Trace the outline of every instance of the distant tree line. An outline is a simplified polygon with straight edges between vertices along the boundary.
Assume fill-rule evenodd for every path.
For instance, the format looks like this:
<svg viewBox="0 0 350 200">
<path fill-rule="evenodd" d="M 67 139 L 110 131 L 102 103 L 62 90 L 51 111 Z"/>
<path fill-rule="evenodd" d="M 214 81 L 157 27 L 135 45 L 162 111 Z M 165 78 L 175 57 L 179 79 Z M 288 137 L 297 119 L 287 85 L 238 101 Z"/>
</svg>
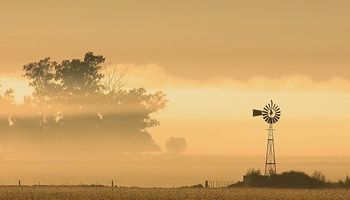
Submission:
<svg viewBox="0 0 350 200">
<path fill-rule="evenodd" d="M 0 122 L 0 141 L 3 152 L 21 150 L 26 153 L 33 151 L 52 153 L 70 149 L 75 152 L 88 151 L 92 154 L 116 152 L 133 152 L 160 151 L 159 147 L 153 140 L 147 129 L 159 125 L 159 121 L 150 115 L 165 108 L 168 101 L 162 91 L 148 93 L 145 88 L 125 89 L 121 87 L 125 85 L 122 75 L 114 71 L 104 72 L 101 67 L 105 60 L 103 56 L 87 52 L 83 59 L 64 60 L 60 62 L 52 61 L 49 57 L 23 66 L 23 76 L 28 79 L 30 85 L 33 89 L 33 95 L 25 97 L 24 103 L 18 104 L 14 101 L 14 93 L 12 89 L 5 91 L 0 97 L 0 107 L 2 111 Z"/>
<path fill-rule="evenodd" d="M 266 176 L 261 174 L 260 170 L 249 169 L 243 179 L 243 182 L 239 182 L 230 186 L 233 187 L 261 187 L 284 188 L 317 188 L 340 187 L 350 187 L 350 177 L 346 176 L 345 180 L 339 180 L 338 182 L 334 182 L 326 181 L 326 177 L 320 171 L 316 171 L 311 175 L 307 175 L 306 173 L 298 171 L 292 171 L 284 172 L 280 174 L 274 174 L 270 176 Z"/>
</svg>

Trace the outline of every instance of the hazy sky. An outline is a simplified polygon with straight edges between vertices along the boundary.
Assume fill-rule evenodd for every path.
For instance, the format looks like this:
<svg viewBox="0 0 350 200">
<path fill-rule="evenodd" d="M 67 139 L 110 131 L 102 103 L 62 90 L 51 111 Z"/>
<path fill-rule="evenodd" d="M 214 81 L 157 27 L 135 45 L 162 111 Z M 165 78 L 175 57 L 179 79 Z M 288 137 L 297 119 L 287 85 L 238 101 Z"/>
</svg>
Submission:
<svg viewBox="0 0 350 200">
<path fill-rule="evenodd" d="M 273 98 L 282 109 L 282 119 L 277 125 L 277 153 L 284 155 L 350 155 L 350 149 L 346 146 L 350 130 L 349 117 L 350 87 L 350 24 L 349 1 L 319 0 L 301 1 L 297 0 L 291 1 L 187 1 L 106 1 L 43 1 L 11 1 L 1 2 L 0 13 L 0 73 L 2 85 L 14 87 L 19 94 L 29 93 L 24 80 L 19 80 L 21 67 L 26 63 L 50 56 L 55 60 L 74 58 L 81 58 L 86 51 L 93 51 L 98 54 L 103 54 L 107 59 L 106 66 L 115 65 L 129 69 L 130 81 L 129 86 L 144 86 L 153 90 L 160 89 L 166 92 L 170 100 L 169 107 L 158 115 L 162 126 L 151 130 L 154 138 L 161 146 L 169 136 L 184 136 L 189 142 L 188 154 L 213 154 L 256 155 L 265 154 L 266 124 L 262 119 L 253 119 L 250 112 L 254 108 L 261 108 Z"/>
<path fill-rule="evenodd" d="M 193 78 L 208 78 L 216 75 L 237 78 L 248 78 L 254 75 L 264 75 L 272 77 L 278 77 L 291 74 L 306 75 L 318 79 L 326 79 L 338 76 L 349 79 L 350 43 L 350 24 L 349 1 L 320 0 L 266 1 L 253 0 L 243 1 L 208 1 L 204 0 L 168 1 L 159 0 L 153 1 L 117 1 L 113 0 L 87 1 L 46 1 L 34 0 L 32 1 L 2 1 L 0 11 L 0 50 L 1 56 L 0 65 L 3 72 L 13 72 L 29 61 L 47 56 L 58 58 L 70 58 L 81 56 L 83 52 L 89 50 L 104 54 L 110 63 L 158 63 L 171 73 L 182 77 Z"/>
</svg>

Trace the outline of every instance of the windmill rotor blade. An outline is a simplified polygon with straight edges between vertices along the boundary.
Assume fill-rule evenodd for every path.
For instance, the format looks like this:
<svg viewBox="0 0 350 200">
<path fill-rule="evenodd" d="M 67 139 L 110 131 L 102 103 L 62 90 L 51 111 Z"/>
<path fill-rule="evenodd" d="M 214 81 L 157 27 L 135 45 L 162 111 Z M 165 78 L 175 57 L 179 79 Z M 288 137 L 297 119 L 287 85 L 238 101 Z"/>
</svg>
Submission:
<svg viewBox="0 0 350 200">
<path fill-rule="evenodd" d="M 269 118 L 269 123 L 272 124 L 272 118 Z"/>
<path fill-rule="evenodd" d="M 266 117 L 262 118 L 266 121 L 268 120 L 268 117 Z"/>
<path fill-rule="evenodd" d="M 265 106 L 266 110 L 269 110 L 269 105 L 267 105 Z"/>
<path fill-rule="evenodd" d="M 272 118 L 272 122 L 275 123 L 276 122 L 275 118 Z"/>
</svg>

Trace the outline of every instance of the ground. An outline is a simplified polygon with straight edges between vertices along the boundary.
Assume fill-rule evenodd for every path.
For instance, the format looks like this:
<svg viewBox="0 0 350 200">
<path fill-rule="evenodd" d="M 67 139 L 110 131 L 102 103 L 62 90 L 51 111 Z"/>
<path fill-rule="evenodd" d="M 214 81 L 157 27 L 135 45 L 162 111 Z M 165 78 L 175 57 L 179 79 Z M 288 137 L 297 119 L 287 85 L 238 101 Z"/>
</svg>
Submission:
<svg viewBox="0 0 350 200">
<path fill-rule="evenodd" d="M 53 200 L 57 199 L 72 200 L 105 200 L 116 199 L 121 200 L 128 199 L 156 200 L 160 199 L 164 200 L 197 199 L 203 200 L 208 199 L 212 200 L 213 199 L 221 200 L 225 199 L 236 200 L 282 200 L 286 199 L 295 200 L 323 200 L 334 199 L 341 200 L 350 199 L 350 189 L 272 189 L 248 188 L 202 189 L 166 189 L 154 188 L 150 189 L 132 188 L 121 188 L 99 187 L 83 187 L 69 186 L 65 187 L 53 186 L 34 186 L 36 187 L 24 186 L 20 187 L 16 186 L 0 186 L 0 200 L 4 199 L 11 200 L 9 199 L 18 200 L 24 199 L 39 200 Z"/>
</svg>

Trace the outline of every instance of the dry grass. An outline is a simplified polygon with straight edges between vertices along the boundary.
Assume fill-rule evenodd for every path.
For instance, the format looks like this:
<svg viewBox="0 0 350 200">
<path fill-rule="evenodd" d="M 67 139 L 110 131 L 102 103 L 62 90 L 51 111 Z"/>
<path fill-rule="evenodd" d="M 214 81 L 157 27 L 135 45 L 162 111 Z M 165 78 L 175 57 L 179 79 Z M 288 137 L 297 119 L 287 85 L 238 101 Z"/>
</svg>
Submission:
<svg viewBox="0 0 350 200">
<path fill-rule="evenodd" d="M 139 199 L 146 200 L 167 199 L 171 200 L 190 199 L 213 200 L 211 199 L 250 200 L 281 200 L 285 199 L 296 200 L 325 200 L 334 199 L 339 200 L 346 199 L 350 199 L 350 190 L 344 189 L 312 189 L 308 190 L 304 189 L 268 189 L 246 188 L 222 189 L 133 189 L 98 187 L 4 187 L 0 187 L 0 199 L 13 200 L 29 199 L 34 200 L 53 200 L 57 199 L 72 200 L 105 200 L 110 199 L 127 200 Z"/>
</svg>

